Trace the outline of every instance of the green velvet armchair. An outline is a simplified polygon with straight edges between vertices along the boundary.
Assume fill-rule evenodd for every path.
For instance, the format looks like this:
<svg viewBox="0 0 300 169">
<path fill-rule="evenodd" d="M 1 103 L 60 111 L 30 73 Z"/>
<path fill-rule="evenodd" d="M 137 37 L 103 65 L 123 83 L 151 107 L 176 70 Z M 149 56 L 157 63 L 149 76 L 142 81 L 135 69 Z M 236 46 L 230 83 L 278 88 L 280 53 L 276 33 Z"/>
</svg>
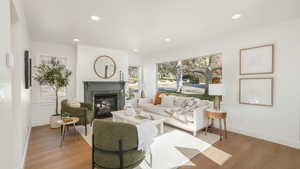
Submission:
<svg viewBox="0 0 300 169">
<path fill-rule="evenodd" d="M 93 127 L 92 150 L 92 168 L 103 169 L 132 169 L 138 166 L 145 158 L 145 153 L 137 150 L 138 144 L 138 138 L 136 126 L 130 124 L 124 123 L 114 122 L 110 121 L 97 119 L 93 121 Z"/>
<path fill-rule="evenodd" d="M 85 135 L 87 135 L 87 125 L 92 122 L 93 118 L 92 105 L 87 103 L 79 103 L 81 104 L 80 108 L 77 108 L 71 107 L 67 104 L 67 100 L 63 100 L 61 103 L 61 114 L 63 114 L 65 112 L 69 113 L 71 117 L 79 117 L 80 119 L 78 123 L 75 123 L 79 125 L 84 125 L 85 127 Z"/>
</svg>

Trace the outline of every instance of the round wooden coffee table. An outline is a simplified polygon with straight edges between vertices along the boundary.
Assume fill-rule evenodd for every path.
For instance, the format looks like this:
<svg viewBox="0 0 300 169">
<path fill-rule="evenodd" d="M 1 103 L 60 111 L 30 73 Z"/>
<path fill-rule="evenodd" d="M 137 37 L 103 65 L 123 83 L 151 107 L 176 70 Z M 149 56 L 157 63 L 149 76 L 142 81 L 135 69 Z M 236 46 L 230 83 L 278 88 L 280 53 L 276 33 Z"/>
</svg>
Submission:
<svg viewBox="0 0 300 169">
<path fill-rule="evenodd" d="M 77 117 L 70 117 L 68 121 L 64 121 L 63 119 L 57 121 L 58 124 L 61 125 L 61 137 L 60 144 L 62 147 L 65 135 L 65 130 L 66 126 L 74 126 L 74 130 L 77 132 L 75 125 L 79 120 L 79 118 Z"/>
</svg>

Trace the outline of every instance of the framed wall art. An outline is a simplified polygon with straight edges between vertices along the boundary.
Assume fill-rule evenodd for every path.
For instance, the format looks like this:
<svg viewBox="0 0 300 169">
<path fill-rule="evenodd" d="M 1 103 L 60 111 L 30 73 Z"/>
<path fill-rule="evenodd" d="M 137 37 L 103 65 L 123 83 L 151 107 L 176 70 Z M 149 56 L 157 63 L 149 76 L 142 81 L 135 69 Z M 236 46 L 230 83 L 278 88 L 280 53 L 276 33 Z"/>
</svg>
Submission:
<svg viewBox="0 0 300 169">
<path fill-rule="evenodd" d="M 240 49 L 240 75 L 244 75 L 263 74 L 272 74 L 274 71 L 274 46 L 273 44 L 269 44 L 267 45 L 259 46 L 248 48 Z"/>
<path fill-rule="evenodd" d="M 24 66 L 25 70 L 24 68 L 25 82 L 25 89 L 29 89 L 31 85 L 30 86 L 31 80 L 31 71 L 30 58 L 30 54 L 28 50 L 27 49 L 24 53 Z"/>
<path fill-rule="evenodd" d="M 273 78 L 240 78 L 239 83 L 239 103 L 242 104 L 256 105 L 263 106 L 273 106 L 273 86 L 274 88 L 273 82 Z"/>
</svg>

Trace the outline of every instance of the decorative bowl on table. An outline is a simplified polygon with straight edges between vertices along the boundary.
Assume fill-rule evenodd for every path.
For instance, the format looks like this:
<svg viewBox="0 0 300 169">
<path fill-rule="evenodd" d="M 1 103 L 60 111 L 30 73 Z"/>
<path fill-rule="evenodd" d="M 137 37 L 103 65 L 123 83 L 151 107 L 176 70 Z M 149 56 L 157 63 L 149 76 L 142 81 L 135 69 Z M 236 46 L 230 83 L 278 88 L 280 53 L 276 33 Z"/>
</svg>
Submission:
<svg viewBox="0 0 300 169">
<path fill-rule="evenodd" d="M 72 118 L 70 117 L 62 117 L 63 122 L 66 123 L 73 121 L 72 120 Z"/>
</svg>

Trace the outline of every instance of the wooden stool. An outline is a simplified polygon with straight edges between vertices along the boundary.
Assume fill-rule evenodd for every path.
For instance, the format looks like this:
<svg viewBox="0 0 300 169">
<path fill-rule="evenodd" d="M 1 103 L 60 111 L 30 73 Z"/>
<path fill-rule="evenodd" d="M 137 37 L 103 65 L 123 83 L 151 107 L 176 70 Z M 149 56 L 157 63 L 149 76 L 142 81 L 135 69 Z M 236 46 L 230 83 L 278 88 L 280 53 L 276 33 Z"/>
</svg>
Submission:
<svg viewBox="0 0 300 169">
<path fill-rule="evenodd" d="M 226 120 L 227 114 L 226 112 L 221 110 L 208 109 L 206 110 L 208 117 L 208 123 L 206 129 L 205 134 L 207 134 L 207 132 L 209 125 L 210 121 L 213 125 L 213 121 L 214 119 L 219 120 L 219 128 L 220 140 L 222 140 L 223 134 L 224 133 L 226 139 L 227 137 Z M 222 128 L 222 121 L 223 119 L 224 131 Z"/>
</svg>

